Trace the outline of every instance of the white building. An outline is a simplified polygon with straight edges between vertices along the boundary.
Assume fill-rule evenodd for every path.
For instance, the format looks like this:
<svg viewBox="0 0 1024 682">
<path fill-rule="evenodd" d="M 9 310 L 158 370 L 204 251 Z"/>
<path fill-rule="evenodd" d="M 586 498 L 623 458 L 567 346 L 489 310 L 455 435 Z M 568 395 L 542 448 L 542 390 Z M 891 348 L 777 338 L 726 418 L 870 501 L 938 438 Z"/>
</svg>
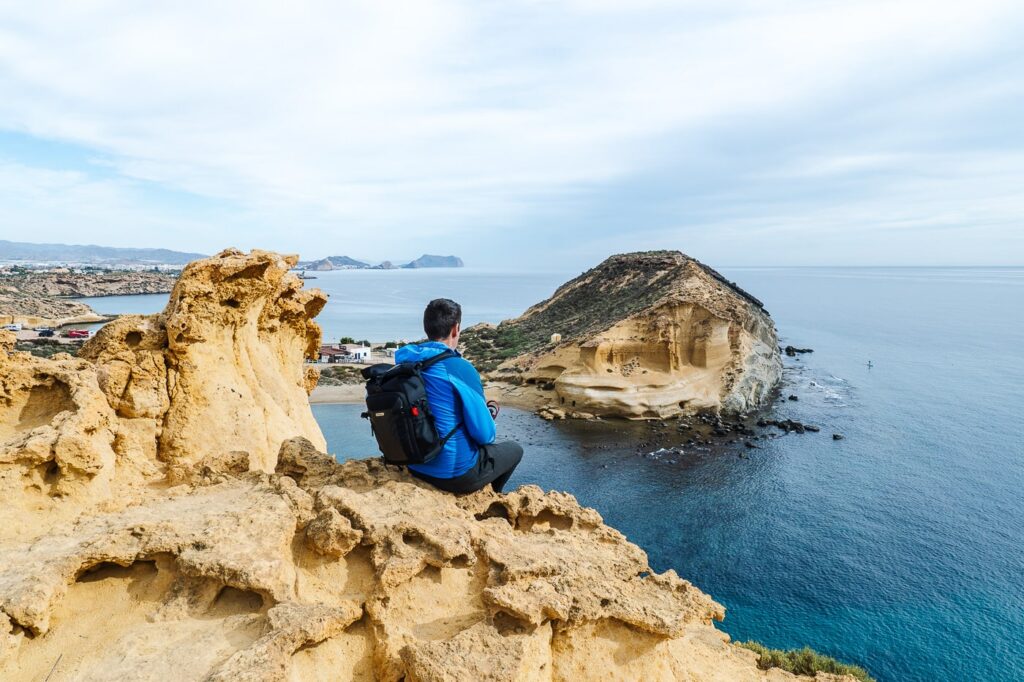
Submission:
<svg viewBox="0 0 1024 682">
<path fill-rule="evenodd" d="M 370 361 L 371 348 L 359 345 L 343 345 L 339 347 L 343 353 L 344 361 L 362 363 Z"/>
</svg>

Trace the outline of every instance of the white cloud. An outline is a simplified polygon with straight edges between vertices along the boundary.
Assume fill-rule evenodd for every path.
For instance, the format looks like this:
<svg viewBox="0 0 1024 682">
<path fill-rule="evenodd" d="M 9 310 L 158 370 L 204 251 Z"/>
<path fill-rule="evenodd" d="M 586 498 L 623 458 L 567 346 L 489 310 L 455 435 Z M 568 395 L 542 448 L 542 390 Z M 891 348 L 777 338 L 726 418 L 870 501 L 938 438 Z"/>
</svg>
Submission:
<svg viewBox="0 0 1024 682">
<path fill-rule="evenodd" d="M 394 242 L 463 233 L 491 224 L 527 226 L 561 199 L 586 202 L 586 195 L 657 168 L 716 166 L 715 156 L 675 159 L 676 149 L 698 146 L 711 135 L 742 138 L 754 122 L 803 118 L 845 103 L 864 117 L 881 116 L 859 134 L 877 136 L 878 144 L 869 150 L 837 129 L 817 153 L 789 159 L 790 172 L 841 176 L 854 171 L 899 172 L 929 157 L 931 144 L 888 139 L 891 127 L 907 126 L 908 105 L 893 111 L 883 97 L 953 73 L 1012 45 L 1023 15 L 1018 2 L 753 2 L 535 2 L 516 5 L 450 1 L 370 2 L 227 3 L 203 1 L 164 6 L 113 2 L 65 3 L 56 11 L 39 3 L 11 3 L 0 12 L 0 128 L 94 148 L 123 178 L 82 182 L 93 219 L 123 222 L 125 204 L 141 224 L 180 224 L 182 214 L 162 214 L 138 192 L 131 178 L 225 202 L 225 211 L 185 219 L 179 236 L 199 235 L 196 248 L 216 249 L 208 221 L 230 215 L 221 231 L 247 225 L 247 239 L 281 248 L 283 226 L 298 249 L 322 251 L 324 237 L 354 225 L 383 228 Z M 27 187 L 22 214 L 8 216 L 2 229 L 45 217 L 56 186 L 42 181 L 34 192 Z M 798 225 L 814 214 L 776 183 L 777 195 L 761 201 L 782 202 Z M 771 169 L 753 160 L 722 183 L 767 177 Z M 947 101 L 941 85 L 921 93 L 918 103 Z M 860 229 L 833 206 L 837 229 Z M 982 82 L 970 86 L 1007 94 L 1005 82 Z M 744 215 L 730 225 L 761 225 L 758 215 Z M 883 188 L 875 194 L 881 212 L 893 194 Z M 396 250 L 388 244 L 369 256 L 388 257 Z M 735 187 L 725 184 L 709 193 L 735 195 Z M 939 211 L 921 208 L 922 226 Z M 59 240 L 73 227 L 49 228 Z M 669 222 L 650 234 L 671 234 Z"/>
</svg>

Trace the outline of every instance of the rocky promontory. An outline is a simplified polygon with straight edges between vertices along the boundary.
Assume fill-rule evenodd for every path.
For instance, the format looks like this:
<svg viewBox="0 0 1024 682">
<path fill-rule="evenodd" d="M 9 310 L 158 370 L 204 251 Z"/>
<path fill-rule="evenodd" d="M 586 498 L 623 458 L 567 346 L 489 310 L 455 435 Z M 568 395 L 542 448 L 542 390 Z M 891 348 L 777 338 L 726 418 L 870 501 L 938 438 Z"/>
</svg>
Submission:
<svg viewBox="0 0 1024 682">
<path fill-rule="evenodd" d="M 781 379 L 782 365 L 774 323 L 761 302 L 698 261 L 679 252 L 661 251 L 616 255 L 558 288 L 552 297 L 528 309 L 523 315 L 495 326 L 478 324 L 462 334 L 466 354 L 495 381 L 538 386 L 541 401 L 552 406 L 593 414 L 636 418 L 667 417 L 698 411 L 741 412 L 763 404 Z"/>
<path fill-rule="evenodd" d="M 318 290 L 303 290 L 292 256 L 230 250 L 186 266 L 162 314 L 123 317 L 101 329 L 76 359 L 60 353 L 48 359 L 14 351 L 10 333 L 0 336 L 0 678 L 14 680 L 599 680 L 791 680 L 793 674 L 758 668 L 757 655 L 730 642 L 711 622 L 724 616 L 722 607 L 674 572 L 654 573 L 644 552 L 570 495 L 527 486 L 503 495 L 485 491 L 457 498 L 371 459 L 339 463 L 325 452 L 325 441 L 305 399 L 317 378 L 302 362 L 319 348 L 320 331 L 313 319 L 327 300 Z"/>
<path fill-rule="evenodd" d="M 96 313 L 86 304 L 68 299 L 81 297 L 169 293 L 178 277 L 174 273 L 124 270 L 120 271 L 88 271 L 84 272 L 56 271 L 21 272 L 0 276 L 0 323 L 20 323 L 30 326 L 54 326 L 101 321 L 107 318 Z"/>
<path fill-rule="evenodd" d="M 0 290 L 8 292 L 17 292 L 27 296 L 48 297 L 89 297 L 102 296 L 167 293 L 171 291 L 177 278 L 176 274 L 164 272 L 121 270 L 114 271 L 58 272 L 48 271 L 13 274 L 0 278 Z"/>
</svg>

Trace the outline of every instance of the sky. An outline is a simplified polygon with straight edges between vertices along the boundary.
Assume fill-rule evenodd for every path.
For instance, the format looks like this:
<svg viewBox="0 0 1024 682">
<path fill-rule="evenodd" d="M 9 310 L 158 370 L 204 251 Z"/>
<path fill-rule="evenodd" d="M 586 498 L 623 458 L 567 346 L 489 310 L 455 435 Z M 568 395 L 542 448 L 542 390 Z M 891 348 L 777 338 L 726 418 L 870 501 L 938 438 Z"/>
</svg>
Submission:
<svg viewBox="0 0 1024 682">
<path fill-rule="evenodd" d="M 477 267 L 569 270 L 593 265 L 614 252 L 674 248 L 714 265 L 1024 265 L 1024 2 L 1017 0 L 754 1 L 643 0 L 331 2 L 24 2 L 0 0 L 0 240 L 165 248 L 212 253 L 229 246 L 296 252 L 306 258 L 346 255 L 373 261 L 410 259 L 424 253 L 455 254 Z"/>
</svg>

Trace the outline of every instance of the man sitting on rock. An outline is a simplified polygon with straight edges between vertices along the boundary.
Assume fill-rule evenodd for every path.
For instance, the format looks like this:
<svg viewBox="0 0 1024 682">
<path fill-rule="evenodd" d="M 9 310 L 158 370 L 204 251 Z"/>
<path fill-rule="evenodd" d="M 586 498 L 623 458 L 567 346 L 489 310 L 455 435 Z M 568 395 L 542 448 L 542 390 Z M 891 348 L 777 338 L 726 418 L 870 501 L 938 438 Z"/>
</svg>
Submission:
<svg viewBox="0 0 1024 682">
<path fill-rule="evenodd" d="M 454 493 L 467 493 L 481 489 L 489 483 L 496 492 L 501 492 L 522 457 L 523 450 L 517 443 L 510 441 L 495 443 L 495 419 L 499 409 L 496 402 L 486 400 L 479 374 L 472 364 L 458 354 L 462 307 L 451 299 L 432 300 L 424 311 L 424 328 L 428 341 L 420 344 L 403 346 L 396 352 L 395 359 L 398 363 L 423 361 L 450 349 L 457 355 L 434 363 L 423 371 L 427 396 L 438 434 L 453 433 L 437 456 L 428 463 L 407 465 L 412 474 L 440 489 Z"/>
</svg>

